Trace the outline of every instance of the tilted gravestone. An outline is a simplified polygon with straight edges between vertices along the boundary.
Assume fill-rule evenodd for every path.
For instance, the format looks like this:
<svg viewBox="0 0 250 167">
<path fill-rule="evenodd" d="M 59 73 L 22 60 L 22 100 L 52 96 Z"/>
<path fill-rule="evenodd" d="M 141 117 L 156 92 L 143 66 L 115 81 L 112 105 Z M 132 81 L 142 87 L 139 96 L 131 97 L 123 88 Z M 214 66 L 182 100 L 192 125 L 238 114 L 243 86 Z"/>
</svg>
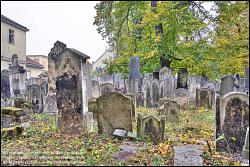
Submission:
<svg viewBox="0 0 250 167">
<path fill-rule="evenodd" d="M 240 153 L 242 152 L 246 134 L 247 127 L 249 127 L 249 96 L 244 93 L 238 92 L 233 92 L 225 94 L 221 99 L 220 110 L 220 132 L 219 136 L 223 134 L 226 139 L 227 140 L 218 140 L 217 142 L 216 149 L 219 151 L 231 151 L 236 153 Z"/>
<path fill-rule="evenodd" d="M 135 109 L 134 107 L 133 100 L 130 98 L 118 92 L 110 92 L 100 96 L 100 97 L 96 99 L 96 103 L 98 128 L 98 134 L 107 133 L 108 135 L 112 135 L 115 129 L 122 129 L 128 132 L 128 131 L 132 131 L 132 121 L 133 113 L 135 113 Z"/>
<path fill-rule="evenodd" d="M 2 70 L 1 73 L 1 98 L 10 98 L 10 84 L 9 75 L 9 71 L 7 70 Z"/>
<path fill-rule="evenodd" d="M 56 99 L 58 111 L 58 120 L 57 124 L 59 129 L 61 133 L 65 133 L 74 135 L 75 134 L 79 135 L 80 134 L 87 131 L 89 126 L 88 116 L 88 106 L 87 99 L 88 95 L 87 88 L 87 61 L 90 57 L 74 49 L 70 48 L 66 48 L 66 45 L 61 42 L 57 41 L 49 54 L 49 74 L 50 90 L 55 91 L 56 95 Z"/>
<path fill-rule="evenodd" d="M 101 95 L 102 95 L 109 92 L 114 92 L 114 85 L 110 83 L 105 83 L 100 85 L 100 89 Z"/>
<path fill-rule="evenodd" d="M 143 92 L 137 92 L 136 97 L 136 107 L 140 107 L 138 106 L 144 107 L 144 96 Z"/>
<path fill-rule="evenodd" d="M 167 122 L 177 122 L 179 120 L 180 114 L 180 105 L 175 101 L 168 101 L 164 103 L 159 109 L 159 114 L 161 115 L 165 115 L 167 120 Z"/>
<path fill-rule="evenodd" d="M 144 117 L 140 114 L 138 114 L 137 119 L 137 133 L 138 135 L 148 139 L 154 142 L 154 144 L 158 144 L 160 142 L 164 140 L 164 134 L 166 121 L 166 117 L 164 116 L 160 116 L 160 118 L 154 117 L 156 116 L 151 115 Z"/>
<path fill-rule="evenodd" d="M 187 68 L 180 68 L 178 72 L 177 85 L 177 89 L 180 88 L 188 89 L 188 83 L 187 85 L 188 79 L 188 72 Z"/>
<path fill-rule="evenodd" d="M 227 75 L 221 78 L 220 93 L 221 96 L 224 96 L 226 93 L 233 92 L 234 88 L 234 86 L 235 78 L 230 75 Z"/>
<path fill-rule="evenodd" d="M 214 92 L 207 88 L 203 88 L 199 89 L 197 87 L 196 92 L 196 107 L 198 108 L 203 107 L 207 109 L 212 109 L 213 100 Z"/>
<path fill-rule="evenodd" d="M 151 101 L 152 99 L 151 103 L 151 107 L 157 107 L 158 105 L 159 99 L 160 99 L 159 84 L 158 80 L 154 79 L 151 83 L 150 91 L 151 93 Z"/>
</svg>

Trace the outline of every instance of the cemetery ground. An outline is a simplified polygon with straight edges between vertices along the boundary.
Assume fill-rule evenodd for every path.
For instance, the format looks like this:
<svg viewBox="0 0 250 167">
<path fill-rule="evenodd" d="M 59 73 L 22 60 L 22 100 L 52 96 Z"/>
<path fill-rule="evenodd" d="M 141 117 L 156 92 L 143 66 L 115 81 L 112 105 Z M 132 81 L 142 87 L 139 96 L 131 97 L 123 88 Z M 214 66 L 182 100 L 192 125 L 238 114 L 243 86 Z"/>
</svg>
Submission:
<svg viewBox="0 0 250 167">
<path fill-rule="evenodd" d="M 231 154 L 215 151 L 214 133 L 214 111 L 202 108 L 198 110 L 191 107 L 190 109 L 182 110 L 179 121 L 174 123 L 168 122 L 165 127 L 165 139 L 161 143 L 155 144 L 151 141 L 138 137 L 135 139 L 130 139 L 126 138 L 120 139 L 106 136 L 105 134 L 99 135 L 97 132 L 97 125 L 95 120 L 93 132 L 76 136 L 61 135 L 57 128 L 55 116 L 46 113 L 38 114 L 31 114 L 30 127 L 25 129 L 21 135 L 11 139 L 6 137 L 1 134 L 1 164 L 6 165 L 90 165 L 145 165 L 149 166 L 174 165 L 174 146 L 192 144 L 204 145 L 203 155 L 202 153 L 203 162 L 203 166 L 220 165 L 241 165 L 240 159 L 235 154 Z M 125 143 L 132 143 L 132 147 L 137 151 L 124 152 L 118 155 L 120 148 L 118 148 Z M 153 109 L 137 108 L 137 112 L 142 114 L 153 113 Z"/>
</svg>

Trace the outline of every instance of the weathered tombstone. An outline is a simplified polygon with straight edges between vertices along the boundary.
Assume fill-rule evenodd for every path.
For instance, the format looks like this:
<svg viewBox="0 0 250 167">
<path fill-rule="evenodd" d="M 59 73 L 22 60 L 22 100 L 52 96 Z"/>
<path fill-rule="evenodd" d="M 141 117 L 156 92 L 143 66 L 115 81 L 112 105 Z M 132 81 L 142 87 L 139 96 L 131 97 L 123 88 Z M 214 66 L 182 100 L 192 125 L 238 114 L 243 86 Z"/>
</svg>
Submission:
<svg viewBox="0 0 250 167">
<path fill-rule="evenodd" d="M 144 107 L 144 96 L 143 92 L 137 92 L 136 97 L 136 107 L 140 107 L 138 106 Z"/>
<path fill-rule="evenodd" d="M 54 114 L 58 114 L 57 102 L 56 95 L 54 94 L 47 94 L 45 97 L 45 103 L 43 112 L 48 113 Z"/>
<path fill-rule="evenodd" d="M 187 89 L 181 88 L 177 89 L 175 91 L 175 96 L 174 100 L 177 101 L 178 104 L 180 104 L 182 109 L 184 109 L 188 108 L 189 104 L 189 99 L 190 93 Z"/>
<path fill-rule="evenodd" d="M 129 81 L 135 80 L 139 80 L 140 78 L 140 58 L 137 56 L 132 56 L 134 57 L 130 57 L 130 68 Z"/>
<path fill-rule="evenodd" d="M 133 81 L 128 81 L 128 92 L 134 95 L 135 96 L 138 91 L 138 88 L 139 84 L 138 80 L 131 80 Z"/>
<path fill-rule="evenodd" d="M 164 135 L 166 119 L 166 116 L 160 116 L 160 119 L 152 115 L 151 115 L 144 117 L 140 114 L 138 114 L 137 121 L 137 133 L 138 135 L 151 140 L 155 143 L 153 144 L 157 144 L 160 142 L 164 140 Z"/>
<path fill-rule="evenodd" d="M 249 67 L 246 67 L 245 70 L 245 78 L 244 87 L 244 91 L 248 93 L 249 91 Z"/>
<path fill-rule="evenodd" d="M 7 70 L 2 70 L 1 73 L 1 98 L 10 98 L 10 84 L 9 75 L 9 71 Z"/>
<path fill-rule="evenodd" d="M 40 86 L 37 84 L 33 84 L 29 86 L 28 90 L 29 94 L 28 96 L 31 101 L 32 101 L 34 111 L 33 109 L 33 111 L 38 112 L 39 110 L 39 104 L 40 106 L 42 101 L 41 97 L 41 93 Z"/>
<path fill-rule="evenodd" d="M 132 117 L 135 112 L 134 104 L 132 99 L 127 97 L 120 93 L 116 92 L 110 92 L 100 96 L 96 101 L 97 103 L 97 112 L 98 132 L 99 134 L 106 133 L 109 135 L 112 135 L 115 129 L 122 129 L 126 131 L 132 131 Z"/>
<path fill-rule="evenodd" d="M 90 57 L 83 53 L 71 48 L 66 48 L 66 45 L 61 42 L 57 41 L 48 56 L 49 62 L 49 81 L 51 90 L 56 92 L 56 99 L 58 111 L 58 120 L 57 124 L 61 132 L 61 133 L 74 134 L 78 135 L 88 130 L 88 115 L 88 106 L 87 100 L 88 96 L 87 87 L 87 75 L 88 77 L 87 61 Z"/>
<path fill-rule="evenodd" d="M 146 109 L 147 108 L 151 107 L 151 99 L 150 88 L 150 84 L 149 83 L 145 85 L 144 88 L 145 102 Z"/>
<path fill-rule="evenodd" d="M 114 90 L 114 85 L 110 83 L 105 83 L 100 85 L 100 89 L 101 95 L 102 95 L 109 92 L 113 92 Z"/>
<path fill-rule="evenodd" d="M 227 75 L 221 78 L 220 93 L 221 96 L 224 96 L 226 93 L 233 92 L 234 88 L 234 86 L 235 78 L 230 75 Z"/>
<path fill-rule="evenodd" d="M 159 100 L 160 96 L 159 91 L 159 84 L 158 80 L 154 79 L 151 83 L 151 87 L 149 88 L 151 88 L 150 93 L 151 91 L 151 100 L 152 98 L 151 106 L 153 107 L 157 107 L 158 105 Z"/>
<path fill-rule="evenodd" d="M 196 92 L 196 107 L 201 108 L 199 107 L 203 107 L 207 109 L 212 109 L 213 100 L 214 92 L 207 88 L 202 88 L 198 89 L 197 87 Z"/>
<path fill-rule="evenodd" d="M 159 109 L 159 114 L 161 115 L 165 115 L 167 120 L 167 122 L 175 122 L 179 120 L 180 114 L 180 105 L 175 101 L 168 101 L 164 103 Z"/>
<path fill-rule="evenodd" d="M 188 79 L 188 86 L 190 94 L 189 100 L 194 104 L 196 96 L 196 89 L 201 87 L 201 77 L 199 76 L 189 76 Z"/>
<path fill-rule="evenodd" d="M 97 98 L 100 96 L 100 89 L 98 81 L 92 80 L 92 87 L 91 85 L 92 91 L 91 90 L 92 93 L 92 97 Z"/>
<path fill-rule="evenodd" d="M 178 72 L 177 85 L 177 89 L 180 88 L 188 89 L 188 83 L 187 85 L 188 79 L 188 72 L 187 68 L 180 68 Z"/>
<path fill-rule="evenodd" d="M 160 70 L 159 75 L 160 73 L 160 96 L 161 98 L 165 97 L 172 98 L 174 97 L 174 77 L 172 76 L 172 72 L 170 68 L 164 67 Z"/>
<path fill-rule="evenodd" d="M 218 141 L 216 149 L 220 151 L 228 151 L 238 153 L 242 153 L 244 143 L 247 129 L 248 126 L 249 128 L 249 96 L 244 93 L 238 92 L 232 92 L 226 94 L 221 98 L 220 113 L 220 135 L 224 134 L 225 139 L 227 140 L 220 140 Z M 231 139 L 234 138 L 235 140 Z"/>
</svg>

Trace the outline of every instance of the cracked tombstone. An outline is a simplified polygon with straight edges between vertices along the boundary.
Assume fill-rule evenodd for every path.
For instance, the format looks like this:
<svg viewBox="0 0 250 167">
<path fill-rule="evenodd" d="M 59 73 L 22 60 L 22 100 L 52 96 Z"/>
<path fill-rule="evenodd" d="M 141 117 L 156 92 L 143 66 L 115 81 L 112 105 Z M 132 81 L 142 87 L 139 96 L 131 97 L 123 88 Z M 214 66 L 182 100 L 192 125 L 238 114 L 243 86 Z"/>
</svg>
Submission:
<svg viewBox="0 0 250 167">
<path fill-rule="evenodd" d="M 166 118 L 165 114 L 164 116 L 160 116 L 159 118 L 152 115 L 147 115 L 149 116 L 144 117 L 140 114 L 138 114 L 137 121 L 137 133 L 138 135 L 144 137 L 142 138 L 149 139 L 151 142 L 152 140 L 154 144 L 156 144 L 164 140 L 164 134 L 165 128 Z"/>
<path fill-rule="evenodd" d="M 166 117 L 166 121 L 169 122 L 177 122 L 179 120 L 180 114 L 180 105 L 175 101 L 168 101 L 164 103 L 159 109 L 159 114 L 161 115 L 165 115 Z"/>
<path fill-rule="evenodd" d="M 67 48 L 66 45 L 61 42 L 57 41 L 51 51 L 49 55 L 49 82 L 51 91 L 55 91 L 56 95 L 56 101 L 58 110 L 57 121 L 57 125 L 63 135 L 64 134 L 79 135 L 91 129 L 91 118 L 92 113 L 88 112 L 88 106 L 87 99 L 88 95 L 87 88 L 87 61 L 90 57 L 76 50 L 71 48 Z"/>
<path fill-rule="evenodd" d="M 219 151 L 228 151 L 236 153 L 241 153 L 243 149 L 246 134 L 247 128 L 248 126 L 249 128 L 249 96 L 244 93 L 238 92 L 232 92 L 226 94 L 221 98 L 220 111 L 220 132 L 219 136 L 223 134 L 227 141 L 223 140 L 218 140 L 217 142 L 216 149 Z"/>
<path fill-rule="evenodd" d="M 100 134 L 105 133 L 109 135 L 112 135 L 116 128 L 117 129 L 121 129 L 127 131 L 132 131 L 132 118 L 135 112 L 134 104 L 132 99 L 118 92 L 110 92 L 100 96 L 100 97 L 96 99 L 97 107 L 97 112 L 98 132 Z"/>
</svg>

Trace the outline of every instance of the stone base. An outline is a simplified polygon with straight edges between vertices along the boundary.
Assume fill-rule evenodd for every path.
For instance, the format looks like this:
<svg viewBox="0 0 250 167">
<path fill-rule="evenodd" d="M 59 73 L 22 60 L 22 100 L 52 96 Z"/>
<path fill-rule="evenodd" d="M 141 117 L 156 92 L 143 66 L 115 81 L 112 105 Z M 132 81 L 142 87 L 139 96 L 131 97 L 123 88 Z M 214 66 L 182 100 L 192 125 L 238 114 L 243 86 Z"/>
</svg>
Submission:
<svg viewBox="0 0 250 167">
<path fill-rule="evenodd" d="M 83 118 L 87 128 L 86 129 L 87 134 L 88 133 L 93 131 L 93 122 L 94 124 L 93 113 L 92 112 L 88 112 L 83 114 Z"/>
</svg>

